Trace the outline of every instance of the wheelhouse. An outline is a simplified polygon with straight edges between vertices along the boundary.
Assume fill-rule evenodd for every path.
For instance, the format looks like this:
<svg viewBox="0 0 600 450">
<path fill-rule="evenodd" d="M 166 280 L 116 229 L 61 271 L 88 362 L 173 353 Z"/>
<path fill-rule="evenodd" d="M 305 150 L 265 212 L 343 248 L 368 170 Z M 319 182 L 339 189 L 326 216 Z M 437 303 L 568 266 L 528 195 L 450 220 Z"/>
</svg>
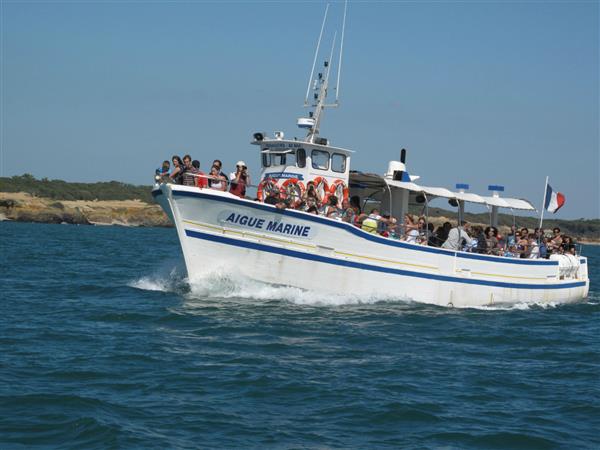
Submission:
<svg viewBox="0 0 600 450">
<path fill-rule="evenodd" d="M 291 140 L 262 138 L 258 140 L 256 136 L 252 143 L 261 147 L 261 180 L 270 179 L 276 180 L 297 179 L 305 184 L 316 179 L 323 179 L 330 185 L 340 179 L 347 187 L 349 178 L 350 168 L 351 150 L 330 146 L 326 139 L 321 138 L 319 143 Z"/>
</svg>

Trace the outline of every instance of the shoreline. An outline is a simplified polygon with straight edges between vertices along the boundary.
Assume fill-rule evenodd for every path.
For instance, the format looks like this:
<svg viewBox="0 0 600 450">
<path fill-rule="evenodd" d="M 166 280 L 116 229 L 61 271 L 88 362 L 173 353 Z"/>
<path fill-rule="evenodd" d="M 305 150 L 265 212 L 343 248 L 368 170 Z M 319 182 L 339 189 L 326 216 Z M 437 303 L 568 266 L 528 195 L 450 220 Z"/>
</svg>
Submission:
<svg viewBox="0 0 600 450">
<path fill-rule="evenodd" d="M 146 202 L 138 199 L 132 200 L 58 200 L 45 197 L 38 197 L 25 192 L 0 192 L 0 221 L 6 221 L 99 226 L 152 227 L 172 228 L 173 224 L 169 220 L 158 204 Z M 578 244 L 589 245 L 600 245 L 600 231 L 597 238 L 593 233 L 592 236 L 572 234 Z M 442 216 L 430 216 L 431 222 L 437 225 L 450 218 Z M 499 226 L 501 233 L 506 233 L 509 227 Z"/>
<path fill-rule="evenodd" d="M 150 204 L 140 200 L 58 200 L 41 197 L 36 197 L 24 192 L 10 193 L 0 192 L 0 221 L 30 222 L 39 223 L 109 226 L 158 227 L 169 227 L 173 226 L 158 204 Z"/>
</svg>

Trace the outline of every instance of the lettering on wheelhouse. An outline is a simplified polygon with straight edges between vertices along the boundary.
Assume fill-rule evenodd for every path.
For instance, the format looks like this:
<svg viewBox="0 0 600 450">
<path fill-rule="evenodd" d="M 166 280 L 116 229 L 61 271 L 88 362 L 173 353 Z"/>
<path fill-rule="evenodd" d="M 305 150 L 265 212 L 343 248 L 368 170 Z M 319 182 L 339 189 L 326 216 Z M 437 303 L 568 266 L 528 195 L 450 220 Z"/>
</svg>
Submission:
<svg viewBox="0 0 600 450">
<path fill-rule="evenodd" d="M 263 231 L 284 235 L 290 237 L 297 237 L 306 238 L 311 237 L 315 232 L 311 233 L 312 229 L 311 225 L 303 225 L 282 220 L 271 219 L 233 212 L 225 212 L 219 215 L 220 222 Z"/>
</svg>

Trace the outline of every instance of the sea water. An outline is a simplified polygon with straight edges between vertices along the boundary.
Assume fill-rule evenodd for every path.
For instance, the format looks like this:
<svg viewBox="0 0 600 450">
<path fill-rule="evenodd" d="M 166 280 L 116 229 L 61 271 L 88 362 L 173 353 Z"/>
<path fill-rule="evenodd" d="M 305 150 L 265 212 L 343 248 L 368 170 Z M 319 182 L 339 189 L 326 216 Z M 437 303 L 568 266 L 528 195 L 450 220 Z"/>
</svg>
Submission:
<svg viewBox="0 0 600 450">
<path fill-rule="evenodd" d="M 187 282 L 175 230 L 10 223 L 0 223 L 0 448 L 422 448 L 599 448 L 600 437 L 600 247 L 585 246 L 584 252 L 590 259 L 591 294 L 587 301 L 574 305 L 521 305 L 504 309 L 452 309 L 412 303 L 392 298 L 342 297 L 262 284 L 240 278 L 232 268 L 217 270 L 192 287 Z M 218 267 L 218 261 L 206 261 L 207 267 Z"/>
</svg>

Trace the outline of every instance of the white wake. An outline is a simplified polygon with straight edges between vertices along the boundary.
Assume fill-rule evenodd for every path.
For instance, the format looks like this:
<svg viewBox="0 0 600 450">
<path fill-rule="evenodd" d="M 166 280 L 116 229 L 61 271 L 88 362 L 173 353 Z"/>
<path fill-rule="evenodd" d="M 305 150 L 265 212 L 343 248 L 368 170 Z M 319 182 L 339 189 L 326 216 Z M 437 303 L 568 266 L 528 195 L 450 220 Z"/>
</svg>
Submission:
<svg viewBox="0 0 600 450">
<path fill-rule="evenodd" d="M 213 301 L 220 299 L 238 299 L 260 301 L 285 301 L 298 305 L 322 306 L 366 305 L 380 303 L 398 303 L 434 306 L 431 304 L 416 302 L 410 299 L 396 296 L 374 294 L 369 296 L 359 295 L 336 294 L 306 290 L 294 287 L 269 284 L 249 279 L 234 271 L 230 268 L 214 268 L 203 274 L 196 274 L 192 280 L 185 277 L 185 269 L 182 263 L 175 263 L 166 264 L 151 275 L 141 277 L 129 283 L 130 287 L 142 290 L 180 293 L 188 300 L 196 302 L 209 299 Z M 553 302 L 526 302 L 510 305 L 470 306 L 455 307 L 447 309 L 470 309 L 486 311 L 501 311 L 547 309 L 558 308 L 560 304 Z"/>
<path fill-rule="evenodd" d="M 314 305 L 333 306 L 367 304 L 392 301 L 404 302 L 408 300 L 384 296 L 373 295 L 368 297 L 355 295 L 345 295 L 306 290 L 294 287 L 269 284 L 249 279 L 239 274 L 235 274 L 225 269 L 216 269 L 208 273 L 197 276 L 192 280 L 188 280 L 190 290 L 189 297 L 196 298 L 208 297 L 229 299 L 234 298 L 240 298 L 265 301 L 272 300 L 281 300 L 300 305 Z"/>
</svg>

